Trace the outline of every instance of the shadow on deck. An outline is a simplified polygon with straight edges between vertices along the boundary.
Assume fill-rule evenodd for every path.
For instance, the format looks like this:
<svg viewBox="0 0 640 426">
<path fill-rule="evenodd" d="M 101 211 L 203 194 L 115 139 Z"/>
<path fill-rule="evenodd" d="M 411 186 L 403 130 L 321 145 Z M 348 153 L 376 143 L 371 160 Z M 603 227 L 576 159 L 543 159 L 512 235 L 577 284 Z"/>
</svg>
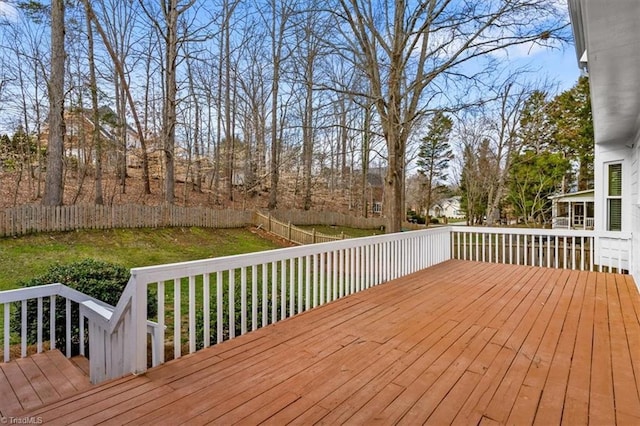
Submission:
<svg viewBox="0 0 640 426">
<path fill-rule="evenodd" d="M 482 423 L 539 424 L 640 424 L 640 297 L 631 276 L 452 260 L 351 296 L 152 369 L 142 376 L 130 376 L 93 387 L 24 414 L 55 422 L 163 424 L 242 423 L 390 423 L 475 424 Z"/>
</svg>

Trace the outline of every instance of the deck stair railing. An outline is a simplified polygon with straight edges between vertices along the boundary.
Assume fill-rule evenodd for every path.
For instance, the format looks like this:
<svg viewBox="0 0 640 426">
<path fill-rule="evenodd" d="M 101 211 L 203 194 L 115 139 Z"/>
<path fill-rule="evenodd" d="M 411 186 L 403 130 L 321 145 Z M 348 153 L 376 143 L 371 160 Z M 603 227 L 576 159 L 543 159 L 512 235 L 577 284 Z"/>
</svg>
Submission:
<svg viewBox="0 0 640 426">
<path fill-rule="evenodd" d="M 28 355 L 29 337 L 28 339 L 29 328 L 35 326 L 36 333 L 35 351 L 40 354 L 45 348 L 47 343 L 50 350 L 56 349 L 56 330 L 58 325 L 57 312 L 58 298 L 64 299 L 64 312 L 65 348 L 59 348 L 68 357 L 72 357 L 72 342 L 78 342 L 78 355 L 90 357 L 90 378 L 93 383 L 98 383 L 109 378 L 121 376 L 127 373 L 122 362 L 116 364 L 122 367 L 114 369 L 105 357 L 105 351 L 96 349 L 92 352 L 92 346 L 103 341 L 96 331 L 97 317 L 110 317 L 116 308 L 108 304 L 62 284 L 57 283 L 4 291 L 0 292 L 0 306 L 2 306 L 2 332 L 3 362 L 11 361 L 11 344 L 12 304 L 20 311 L 19 356 L 23 358 Z M 156 324 L 150 321 L 145 324 L 152 341 L 160 334 Z M 30 323 L 29 304 L 36 304 L 35 318 Z M 79 313 L 77 324 L 73 323 L 72 311 L 77 309 Z M 157 366 L 157 359 L 153 353 L 152 358 Z M 88 337 L 89 351 L 87 351 L 86 337 Z M 94 330 L 86 329 L 85 322 Z M 48 327 L 44 326 L 48 321 Z"/>
<path fill-rule="evenodd" d="M 71 357 L 71 342 L 74 340 L 83 341 L 78 337 L 84 334 L 84 324 L 81 320 L 77 328 L 71 324 L 72 317 L 71 313 L 73 305 L 78 305 L 88 301 L 104 309 L 114 308 L 105 303 L 59 283 L 46 285 L 0 292 L 0 304 L 3 308 L 3 356 L 4 362 L 9 362 L 10 358 L 11 304 L 18 304 L 21 318 L 20 333 L 20 353 L 21 357 L 27 356 L 27 343 L 28 323 L 27 319 L 28 305 L 30 301 L 35 301 L 37 306 L 36 323 L 36 333 L 37 337 L 36 346 L 37 353 L 41 353 L 45 342 L 49 342 L 50 349 L 56 349 L 56 304 L 58 296 L 65 300 L 65 317 L 66 347 L 62 349 L 67 357 Z M 45 331 L 45 310 L 48 310 L 49 320 L 49 328 Z M 84 355 L 85 346 L 80 344 L 80 354 Z"/>
</svg>

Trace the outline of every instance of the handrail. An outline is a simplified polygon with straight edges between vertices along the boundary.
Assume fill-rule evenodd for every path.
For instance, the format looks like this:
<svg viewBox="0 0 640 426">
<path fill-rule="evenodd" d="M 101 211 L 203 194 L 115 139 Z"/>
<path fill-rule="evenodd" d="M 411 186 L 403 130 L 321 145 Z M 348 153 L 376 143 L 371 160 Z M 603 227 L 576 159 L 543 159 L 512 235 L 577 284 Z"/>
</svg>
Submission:
<svg viewBox="0 0 640 426">
<path fill-rule="evenodd" d="M 9 290 L 0 292 L 0 304 L 4 306 L 4 326 L 3 335 L 4 361 L 8 362 L 10 358 L 9 346 L 10 326 L 10 303 L 22 302 L 21 351 L 21 357 L 26 356 L 27 341 L 26 336 L 27 331 L 25 318 L 27 310 L 27 300 L 38 299 L 38 315 L 37 319 L 38 325 L 37 351 L 41 353 L 43 340 L 42 335 L 42 300 L 50 297 L 50 305 L 54 308 L 50 310 L 50 348 L 55 349 L 55 296 L 66 298 L 67 344 L 65 350 L 67 357 L 71 356 L 70 315 L 70 302 L 81 304 L 85 302 L 91 302 L 96 306 L 107 310 L 114 309 L 111 305 L 69 287 L 60 283 L 54 283 L 45 285 Z M 79 324 L 80 332 L 83 333 L 83 324 Z M 83 355 L 85 350 L 81 344 L 80 350 Z"/>
<path fill-rule="evenodd" d="M 512 228 L 482 227 L 452 227 L 452 255 L 458 259 L 556 268 L 625 273 L 629 270 L 631 253 L 631 235 L 627 233 L 617 233 L 615 237 L 591 230 L 562 229 Z"/>
<path fill-rule="evenodd" d="M 38 324 L 37 353 L 42 352 L 43 343 L 42 330 L 42 299 L 50 298 L 50 322 L 50 348 L 55 350 L 55 329 L 56 325 L 55 314 L 55 297 L 62 297 L 67 300 L 66 309 L 66 344 L 65 353 L 67 357 L 71 357 L 71 333 L 70 302 L 77 303 L 80 309 L 79 326 L 79 335 L 84 336 L 84 318 L 107 325 L 110 334 L 118 324 L 112 324 L 110 320 L 113 316 L 115 309 L 112 305 L 60 283 L 54 283 L 45 285 L 8 290 L 0 292 L 0 305 L 4 305 L 5 314 L 3 336 L 4 362 L 10 362 L 10 324 L 9 305 L 13 303 L 22 302 L 23 319 L 26 311 L 27 301 L 35 299 L 39 300 L 37 320 Z M 157 324 L 152 321 L 145 321 L 146 333 L 151 335 L 154 342 L 153 359 L 154 365 L 160 364 L 155 350 L 159 332 Z M 90 356 L 90 378 L 93 383 L 97 383 L 110 377 L 98 372 L 101 368 Z M 27 355 L 26 321 L 21 318 L 21 358 Z M 89 348 L 97 340 L 101 339 L 101 334 L 89 331 Z M 80 354 L 85 355 L 83 338 L 79 336 L 80 344 Z M 126 301 L 127 295 L 125 297 L 120 299 Z"/>
</svg>

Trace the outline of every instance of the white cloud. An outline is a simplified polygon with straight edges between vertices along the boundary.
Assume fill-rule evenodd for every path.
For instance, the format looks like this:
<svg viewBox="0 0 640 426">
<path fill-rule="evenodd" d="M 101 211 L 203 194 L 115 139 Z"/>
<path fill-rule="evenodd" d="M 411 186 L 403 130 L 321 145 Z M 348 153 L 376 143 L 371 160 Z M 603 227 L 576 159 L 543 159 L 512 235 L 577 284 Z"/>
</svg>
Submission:
<svg viewBox="0 0 640 426">
<path fill-rule="evenodd" d="M 19 19 L 19 13 L 17 9 L 13 5 L 9 3 L 4 1 L 0 1 L 0 18 L 2 18 L 16 23 Z"/>
<path fill-rule="evenodd" d="M 494 51 L 492 54 L 497 57 L 502 57 L 507 58 L 512 60 L 516 59 L 525 58 L 530 58 L 538 54 L 547 52 L 549 48 L 538 43 L 534 42 L 530 42 L 521 44 L 510 46 L 506 48 Z"/>
</svg>

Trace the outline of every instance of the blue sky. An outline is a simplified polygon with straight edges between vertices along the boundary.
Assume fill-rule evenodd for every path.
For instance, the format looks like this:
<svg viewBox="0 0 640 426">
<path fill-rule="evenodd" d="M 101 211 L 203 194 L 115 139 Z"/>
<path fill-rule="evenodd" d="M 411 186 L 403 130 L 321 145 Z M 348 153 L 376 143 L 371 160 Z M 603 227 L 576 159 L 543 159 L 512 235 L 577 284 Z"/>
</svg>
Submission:
<svg viewBox="0 0 640 426">
<path fill-rule="evenodd" d="M 580 70 L 578 66 L 577 60 L 573 46 L 571 45 L 562 50 L 551 51 L 545 54 L 540 54 L 540 65 L 548 72 L 551 79 L 558 82 L 560 90 L 567 90 L 575 84 L 580 74 Z"/>
<path fill-rule="evenodd" d="M 576 83 L 580 75 L 580 69 L 579 69 L 573 44 L 568 44 L 551 49 L 547 47 L 524 45 L 515 46 L 509 49 L 505 55 L 515 67 L 528 65 L 531 69 L 536 70 L 534 74 L 536 79 L 543 80 L 547 79 L 551 84 L 556 85 L 559 92 L 569 89 Z"/>
</svg>

